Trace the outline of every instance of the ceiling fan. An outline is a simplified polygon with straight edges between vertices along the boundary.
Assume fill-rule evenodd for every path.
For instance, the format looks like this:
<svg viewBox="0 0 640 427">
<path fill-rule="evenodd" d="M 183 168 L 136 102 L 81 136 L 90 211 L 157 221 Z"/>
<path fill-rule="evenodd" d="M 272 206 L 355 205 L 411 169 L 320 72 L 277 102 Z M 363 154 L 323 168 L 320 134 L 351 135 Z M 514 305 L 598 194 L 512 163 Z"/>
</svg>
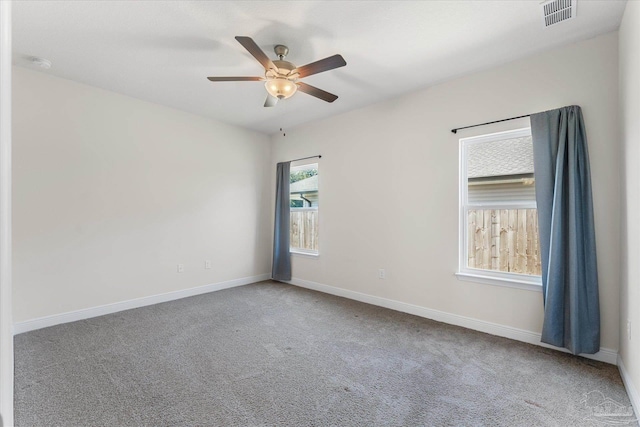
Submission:
<svg viewBox="0 0 640 427">
<path fill-rule="evenodd" d="M 285 45 L 275 45 L 274 50 L 279 60 L 271 60 L 250 37 L 236 35 L 235 39 L 253 56 L 258 60 L 265 70 L 265 77 L 208 77 L 208 80 L 215 82 L 234 81 L 265 81 L 265 86 L 268 93 L 264 107 L 272 107 L 276 105 L 279 99 L 285 99 L 290 97 L 298 90 L 305 93 L 330 103 L 336 100 L 338 96 L 302 82 L 298 81 L 298 79 L 344 66 L 346 62 L 341 55 L 337 54 L 315 62 L 299 67 L 284 59 L 290 50 Z"/>
</svg>

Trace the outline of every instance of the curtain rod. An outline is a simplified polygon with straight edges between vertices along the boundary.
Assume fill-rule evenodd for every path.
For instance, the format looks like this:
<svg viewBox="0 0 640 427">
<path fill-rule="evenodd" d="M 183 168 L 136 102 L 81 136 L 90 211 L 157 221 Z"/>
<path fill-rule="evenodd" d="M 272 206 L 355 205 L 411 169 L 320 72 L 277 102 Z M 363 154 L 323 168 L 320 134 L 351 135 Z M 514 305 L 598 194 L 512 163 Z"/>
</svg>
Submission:
<svg viewBox="0 0 640 427">
<path fill-rule="evenodd" d="M 479 124 L 473 125 L 457 128 L 451 130 L 452 133 L 456 134 L 458 130 L 466 129 L 476 127 L 492 124 L 507 121 L 523 118 L 532 116 L 530 115 L 532 114 L 526 114 L 528 115 L 524 115 L 505 119 L 488 122 Z"/>
<path fill-rule="evenodd" d="M 303 160 L 314 158 L 320 158 L 323 156 L 319 155 L 313 155 L 315 156 L 311 156 L 297 159 L 291 160 L 288 162 L 293 162 Z"/>
</svg>

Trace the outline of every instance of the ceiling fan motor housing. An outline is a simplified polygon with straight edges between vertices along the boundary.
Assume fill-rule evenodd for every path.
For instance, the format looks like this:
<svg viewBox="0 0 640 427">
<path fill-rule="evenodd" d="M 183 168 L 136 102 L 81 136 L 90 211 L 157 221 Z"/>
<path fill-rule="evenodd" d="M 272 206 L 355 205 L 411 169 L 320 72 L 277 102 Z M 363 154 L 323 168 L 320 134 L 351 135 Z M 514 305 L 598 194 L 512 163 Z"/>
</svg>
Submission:
<svg viewBox="0 0 640 427">
<path fill-rule="evenodd" d="M 281 76 L 290 76 L 295 69 L 296 71 L 296 66 L 290 62 L 289 61 L 281 60 L 275 60 L 273 61 L 274 65 L 278 68 L 278 74 Z M 297 73 L 294 74 L 297 76 Z"/>
</svg>

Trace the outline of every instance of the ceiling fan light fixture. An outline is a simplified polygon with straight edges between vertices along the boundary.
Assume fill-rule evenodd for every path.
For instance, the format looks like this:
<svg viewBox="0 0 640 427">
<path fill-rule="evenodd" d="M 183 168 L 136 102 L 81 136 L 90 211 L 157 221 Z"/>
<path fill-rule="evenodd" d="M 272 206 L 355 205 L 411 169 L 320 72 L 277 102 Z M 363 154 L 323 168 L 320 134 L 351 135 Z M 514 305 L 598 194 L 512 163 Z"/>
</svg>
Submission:
<svg viewBox="0 0 640 427">
<path fill-rule="evenodd" d="M 338 96 L 307 84 L 298 80 L 305 77 L 345 66 L 347 62 L 338 54 L 305 65 L 301 67 L 297 67 L 292 63 L 284 59 L 288 53 L 288 48 L 283 45 L 276 45 L 273 50 L 279 59 L 272 61 L 251 38 L 246 36 L 235 36 L 236 40 L 264 67 L 265 72 L 264 77 L 206 77 L 213 82 L 248 81 L 265 81 L 265 88 L 269 94 L 263 107 L 273 107 L 281 99 L 286 99 L 294 95 L 298 90 L 321 100 L 331 103 L 337 100 Z M 570 0 L 552 0 L 556 1 L 572 1 Z"/>
<path fill-rule="evenodd" d="M 297 90 L 297 85 L 292 81 L 285 78 L 275 78 L 266 81 L 265 85 L 266 89 L 270 95 L 279 99 L 285 99 L 291 97 Z"/>
</svg>

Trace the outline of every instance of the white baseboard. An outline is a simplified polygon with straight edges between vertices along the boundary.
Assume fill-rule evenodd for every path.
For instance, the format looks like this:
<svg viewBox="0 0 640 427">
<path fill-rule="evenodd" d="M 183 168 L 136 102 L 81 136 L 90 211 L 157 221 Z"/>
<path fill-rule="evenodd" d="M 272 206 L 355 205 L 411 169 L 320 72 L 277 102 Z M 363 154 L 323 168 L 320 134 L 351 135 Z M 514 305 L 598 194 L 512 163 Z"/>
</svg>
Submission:
<svg viewBox="0 0 640 427">
<path fill-rule="evenodd" d="M 617 363 L 623 382 L 630 400 L 635 412 L 636 419 L 640 419 L 640 394 L 638 390 L 633 383 L 630 377 L 628 372 L 625 367 L 621 357 L 618 355 Z"/>
<path fill-rule="evenodd" d="M 48 316 L 26 321 L 14 323 L 13 328 L 14 335 L 56 325 L 95 317 L 127 310 L 170 301 L 248 284 L 270 279 L 271 274 L 262 274 L 260 275 L 242 278 L 181 290 L 124 301 Z"/>
<path fill-rule="evenodd" d="M 293 278 L 289 283 L 297 286 L 322 292 L 394 310 L 411 314 L 429 319 L 470 329 L 552 349 L 568 353 L 568 350 L 555 347 L 541 342 L 541 334 L 512 327 L 484 321 L 455 314 L 440 311 L 398 301 L 357 292 L 301 279 Z M 616 350 L 602 348 L 597 354 L 581 354 L 583 357 L 616 365 L 618 354 Z"/>
</svg>

